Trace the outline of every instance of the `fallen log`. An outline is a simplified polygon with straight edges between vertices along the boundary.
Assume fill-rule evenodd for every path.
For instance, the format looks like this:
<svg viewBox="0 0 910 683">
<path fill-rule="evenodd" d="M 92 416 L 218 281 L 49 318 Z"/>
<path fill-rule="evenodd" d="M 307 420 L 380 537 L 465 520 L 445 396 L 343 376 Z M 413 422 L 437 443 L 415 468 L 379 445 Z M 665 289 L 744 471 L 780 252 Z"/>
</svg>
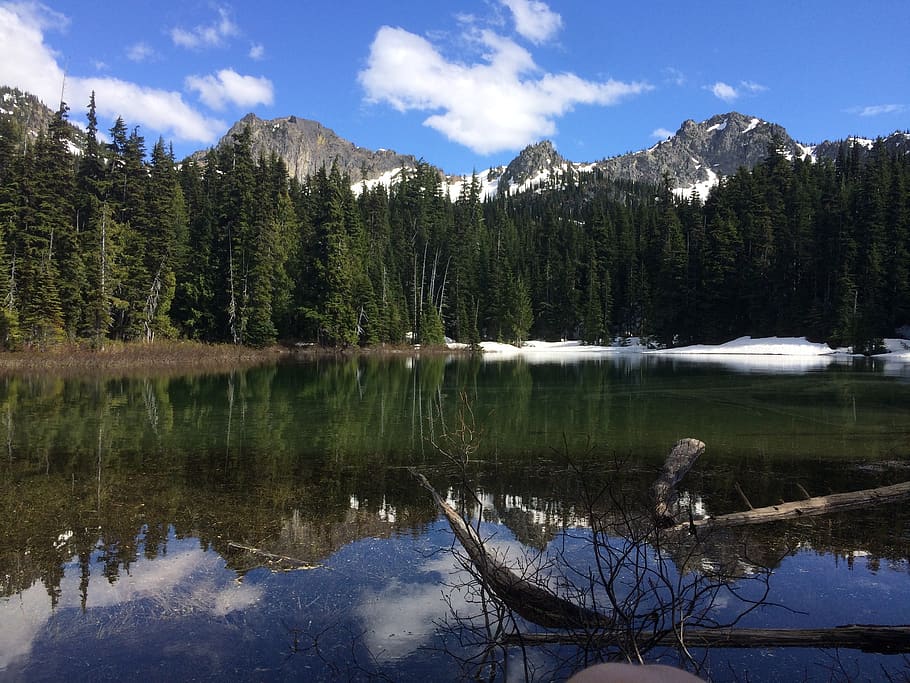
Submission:
<svg viewBox="0 0 910 683">
<path fill-rule="evenodd" d="M 436 491 L 424 476 L 410 467 L 410 472 L 431 495 L 472 563 L 482 584 L 496 595 L 512 611 L 528 621 L 546 628 L 565 629 L 568 633 L 511 634 L 497 641 L 500 645 L 575 644 L 593 647 L 616 646 L 618 635 L 614 621 L 610 616 L 561 598 L 539 584 L 518 575 L 487 547 L 476 531 Z M 910 482 L 853 492 L 814 497 L 804 500 L 676 524 L 671 514 L 677 496 L 676 487 L 705 449 L 705 444 L 695 439 L 682 439 L 675 444 L 651 490 L 651 516 L 653 525 L 673 533 L 713 527 L 726 527 L 762 523 L 851 510 L 868 506 L 901 501 L 910 498 Z M 685 630 L 684 643 L 692 647 L 781 647 L 848 648 L 879 652 L 910 652 L 910 626 L 877 626 L 852 625 L 829 629 L 717 629 L 693 628 Z M 661 634 L 642 636 L 641 645 L 675 645 L 680 637 L 672 630 Z"/>
<path fill-rule="evenodd" d="M 686 522 L 673 527 L 671 531 L 678 531 L 761 524 L 777 521 L 849 511 L 870 506 L 899 502 L 910 498 L 910 481 L 891 485 L 863 490 L 812 497 L 805 500 L 790 502 Z"/>
<path fill-rule="evenodd" d="M 689 438 L 679 439 L 666 458 L 663 468 L 651 488 L 651 493 L 653 501 L 653 511 L 655 522 L 662 527 L 671 526 L 675 523 L 671 510 L 677 499 L 676 486 L 685 476 L 697 460 L 705 451 L 705 444 L 697 439 Z"/>
<path fill-rule="evenodd" d="M 547 628 L 588 629 L 609 628 L 612 622 L 608 616 L 561 598 L 537 583 L 532 582 L 517 574 L 489 549 L 477 533 L 436 491 L 424 476 L 412 468 L 408 468 L 410 472 L 432 496 L 437 506 L 445 516 L 453 532 L 467 553 L 482 581 L 508 608 L 528 621 Z"/>
<path fill-rule="evenodd" d="M 910 626 L 853 625 L 828 628 L 800 629 L 758 629 L 754 628 L 718 629 L 693 628 L 684 630 L 682 639 L 687 647 L 766 648 L 817 648 L 822 649 L 845 648 L 883 654 L 896 654 L 910 652 Z M 591 647 L 608 647 L 616 642 L 615 634 L 606 633 L 516 633 L 506 634 L 497 642 L 505 646 L 577 645 Z M 646 636 L 649 645 L 672 646 L 679 642 L 679 635 L 673 631 L 667 631 L 655 637 Z"/>
</svg>

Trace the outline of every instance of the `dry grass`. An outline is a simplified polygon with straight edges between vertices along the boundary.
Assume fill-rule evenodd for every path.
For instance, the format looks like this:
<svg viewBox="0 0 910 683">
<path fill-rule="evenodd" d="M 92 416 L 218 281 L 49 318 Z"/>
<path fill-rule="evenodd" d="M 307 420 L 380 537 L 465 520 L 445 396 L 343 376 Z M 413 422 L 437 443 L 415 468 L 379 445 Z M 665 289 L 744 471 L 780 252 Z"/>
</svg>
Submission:
<svg viewBox="0 0 910 683">
<path fill-rule="evenodd" d="M 167 375 L 216 373 L 274 363 L 284 359 L 301 359 L 321 357 L 390 356 L 437 356 L 470 355 L 471 351 L 466 349 L 453 350 L 444 346 L 418 347 L 407 345 L 383 345 L 365 348 L 353 347 L 344 350 L 314 345 L 277 345 L 265 348 L 255 348 L 226 344 L 207 344 L 190 341 L 158 341 L 151 343 L 108 342 L 102 350 L 94 349 L 86 344 L 64 344 L 43 350 L 31 349 L 0 353 L 0 375 L 45 374 L 57 376 L 100 375 Z"/>
<path fill-rule="evenodd" d="M 275 362 L 287 354 L 287 350 L 277 346 L 261 349 L 222 344 L 213 345 L 187 341 L 162 341 L 151 343 L 108 343 L 103 350 L 93 349 L 86 345 L 70 344 L 58 346 L 45 350 L 26 350 L 0 353 L 0 374 L 33 374 L 37 373 L 68 374 L 126 374 L 215 372 L 248 367 Z"/>
</svg>

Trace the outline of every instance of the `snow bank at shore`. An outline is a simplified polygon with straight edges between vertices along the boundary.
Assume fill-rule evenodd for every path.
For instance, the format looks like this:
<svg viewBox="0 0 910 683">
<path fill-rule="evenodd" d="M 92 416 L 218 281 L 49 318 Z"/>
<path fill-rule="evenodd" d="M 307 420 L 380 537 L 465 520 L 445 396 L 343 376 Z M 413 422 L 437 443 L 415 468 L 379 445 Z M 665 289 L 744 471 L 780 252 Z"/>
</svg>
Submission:
<svg viewBox="0 0 910 683">
<path fill-rule="evenodd" d="M 638 356 L 679 357 L 695 360 L 711 360 L 746 364 L 753 367 L 759 366 L 798 369 L 809 369 L 852 357 L 848 348 L 832 349 L 825 344 L 811 342 L 803 337 L 782 337 L 754 338 L 746 336 L 718 345 L 697 345 L 667 349 L 648 349 L 635 337 L 612 346 L 587 345 L 577 341 L 547 342 L 530 340 L 521 347 L 493 342 L 480 343 L 486 360 L 504 360 L 518 358 L 530 362 L 575 362 L 580 360 Z M 877 356 L 876 359 L 910 362 L 910 340 L 888 339 L 884 343 L 889 353 Z"/>
<path fill-rule="evenodd" d="M 712 354 L 735 355 L 765 355 L 808 356 L 830 355 L 838 352 L 830 348 L 827 344 L 810 342 L 804 337 L 794 337 L 784 338 L 774 337 L 755 339 L 745 336 L 720 345 L 697 345 L 661 350 L 649 351 L 648 353 L 664 355 L 705 355 Z M 841 349 L 841 353 L 848 353 L 847 349 Z"/>
</svg>

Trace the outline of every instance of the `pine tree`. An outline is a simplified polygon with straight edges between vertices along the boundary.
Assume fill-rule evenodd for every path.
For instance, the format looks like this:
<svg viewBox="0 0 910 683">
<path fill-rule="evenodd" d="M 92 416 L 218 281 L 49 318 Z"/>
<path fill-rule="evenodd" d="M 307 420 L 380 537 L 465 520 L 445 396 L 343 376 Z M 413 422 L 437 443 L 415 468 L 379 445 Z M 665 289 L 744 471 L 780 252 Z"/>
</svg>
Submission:
<svg viewBox="0 0 910 683">
<path fill-rule="evenodd" d="M 111 131 L 109 176 L 112 213 L 117 230 L 107 232 L 106 248 L 117 252 L 117 258 L 106 260 L 111 286 L 112 337 L 128 341 L 147 339 L 146 310 L 149 294 L 149 284 L 154 274 L 149 274 L 146 259 L 147 240 L 150 218 L 148 207 L 149 174 L 145 161 L 145 141 L 136 128 L 126 137 L 126 125 L 119 117 Z"/>
<path fill-rule="evenodd" d="M 688 256 L 680 222 L 669 186 L 665 186 L 661 196 L 660 220 L 657 229 L 657 235 L 659 240 L 657 262 L 654 284 L 653 314 L 654 330 L 660 340 L 668 344 L 673 343 L 685 332 L 686 319 L 689 314 L 689 302 L 686 278 L 688 266 Z"/>
<path fill-rule="evenodd" d="M 158 337 L 175 337 L 177 331 L 170 317 L 170 309 L 175 295 L 176 285 L 175 269 L 184 256 L 188 230 L 186 208 L 181 188 L 178 181 L 173 156 L 165 147 L 163 139 L 159 139 L 153 148 L 149 170 L 147 204 L 147 221 L 144 231 L 143 272 L 146 276 L 145 287 L 146 296 L 142 320 L 144 340 L 149 342 Z"/>
<path fill-rule="evenodd" d="M 187 237 L 185 258 L 179 259 L 175 265 L 176 286 L 172 308 L 172 317 L 182 333 L 192 339 L 214 341 L 223 339 L 218 330 L 215 299 L 216 281 L 219 271 L 217 259 L 218 249 L 215 212 L 216 178 L 220 178 L 214 154 L 210 153 L 205 162 L 205 175 L 196 163 L 184 163 L 178 174 L 188 216 Z"/>
<path fill-rule="evenodd" d="M 65 125 L 67 108 L 62 102 L 49 127 L 47 134 L 39 137 L 31 163 L 26 163 L 25 176 L 32 179 L 26 188 L 28 207 L 20 217 L 22 227 L 15 251 L 21 255 L 17 288 L 20 299 L 20 323 L 25 341 L 42 347 L 62 341 L 73 316 L 66 320 L 60 294 L 63 286 L 68 304 L 78 300 L 78 281 L 62 285 L 57 253 L 61 242 L 69 249 L 75 243 L 73 219 L 73 160 L 68 150 Z M 67 256 L 63 264 L 69 276 L 80 278 L 77 255 Z"/>
<path fill-rule="evenodd" d="M 105 159 L 102 147 L 97 138 L 97 123 L 95 97 L 93 91 L 88 106 L 85 148 L 79 162 L 76 181 L 77 207 L 77 229 L 81 236 L 81 245 L 85 270 L 85 282 L 83 296 L 83 314 L 80 319 L 79 329 L 81 336 L 90 338 L 95 348 L 102 348 L 111 328 L 111 285 L 109 274 L 112 252 L 111 247 L 113 235 L 117 234 L 109 204 L 110 179 L 105 168 Z"/>
<path fill-rule="evenodd" d="M 516 346 L 521 347 L 527 339 L 533 323 L 533 310 L 529 292 L 522 278 L 518 277 L 513 284 L 514 293 L 512 309 L 509 316 L 511 339 Z"/>
</svg>

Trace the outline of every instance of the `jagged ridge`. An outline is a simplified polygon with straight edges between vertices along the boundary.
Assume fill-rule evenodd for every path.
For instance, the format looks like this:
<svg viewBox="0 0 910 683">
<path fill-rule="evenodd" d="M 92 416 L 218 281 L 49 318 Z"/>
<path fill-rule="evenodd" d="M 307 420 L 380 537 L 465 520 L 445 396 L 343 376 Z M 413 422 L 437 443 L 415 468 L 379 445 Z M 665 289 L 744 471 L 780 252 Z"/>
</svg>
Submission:
<svg viewBox="0 0 910 683">
<path fill-rule="evenodd" d="M 390 150 L 375 151 L 360 147 L 338 135 L 332 130 L 315 121 L 292 116 L 264 120 L 251 113 L 234 124 L 221 140 L 218 145 L 230 144 L 235 134 L 239 134 L 246 125 L 250 127 L 253 157 L 263 154 L 267 156 L 273 152 L 286 162 L 290 176 L 302 179 L 317 172 L 324 164 L 327 168 L 336 163 L 340 171 L 349 175 L 353 182 L 374 179 L 403 167 L 414 167 L 418 161 L 414 156 L 399 154 Z"/>
<path fill-rule="evenodd" d="M 720 178 L 734 173 L 741 167 L 751 168 L 765 158 L 771 145 L 775 145 L 788 157 L 836 158 L 845 141 L 863 154 L 872 146 L 872 140 L 854 137 L 841 141 L 825 141 L 815 145 L 804 145 L 793 139 L 782 126 L 737 112 L 715 115 L 702 122 L 685 120 L 675 134 L 648 149 L 588 163 L 568 161 L 558 153 L 551 141 L 545 140 L 529 145 L 504 168 L 490 169 L 479 174 L 485 181 L 485 192 L 519 192 L 553 182 L 571 168 L 575 172 L 599 170 L 608 177 L 658 184 L 666 177 L 682 195 L 696 188 L 703 192 Z M 375 151 L 357 146 L 316 121 L 290 116 L 265 121 L 251 112 L 235 123 L 217 145 L 231 144 L 234 135 L 250 126 L 253 155 L 274 153 L 284 160 L 292 177 L 303 178 L 335 163 L 357 186 L 361 181 L 391 183 L 399 169 L 416 167 L 419 161 L 412 155 L 381 149 Z M 54 112 L 34 96 L 11 87 L 0 86 L 0 117 L 12 122 L 17 135 L 33 138 L 46 128 Z M 886 147 L 892 151 L 910 153 L 910 133 L 897 132 L 885 138 Z M 462 180 L 456 176 L 447 176 L 440 170 L 440 178 L 456 197 Z M 84 144 L 84 133 L 71 125 L 74 152 Z M 201 161 L 207 152 L 199 151 L 190 157 Z"/>
</svg>

